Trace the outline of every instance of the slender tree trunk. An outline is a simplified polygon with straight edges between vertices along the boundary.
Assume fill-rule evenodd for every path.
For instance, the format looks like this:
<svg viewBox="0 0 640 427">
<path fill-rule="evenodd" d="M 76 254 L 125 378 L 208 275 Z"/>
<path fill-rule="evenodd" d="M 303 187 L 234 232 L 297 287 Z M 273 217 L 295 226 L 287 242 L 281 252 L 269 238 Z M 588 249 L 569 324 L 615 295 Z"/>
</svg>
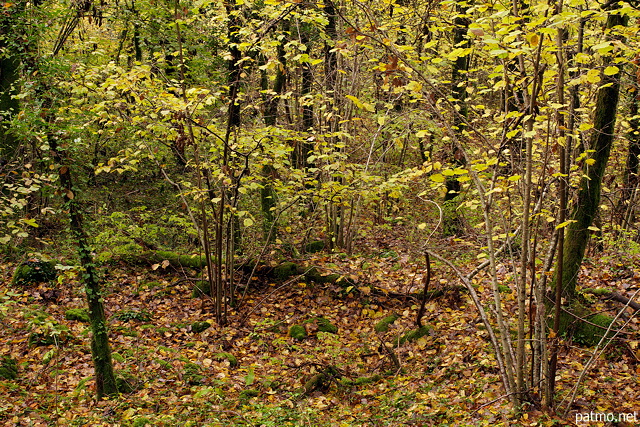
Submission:
<svg viewBox="0 0 640 427">
<path fill-rule="evenodd" d="M 277 225 L 275 222 L 275 211 L 277 204 L 277 195 L 273 185 L 273 182 L 276 172 L 272 164 L 264 164 L 262 167 L 262 174 L 264 178 L 263 188 L 261 190 L 261 204 L 263 216 L 263 232 L 265 240 L 268 242 L 275 240 L 277 233 Z M 265 104 L 264 113 L 265 126 L 277 126 L 277 115 L 279 102 L 286 85 L 286 65 L 287 63 L 284 46 L 286 38 L 277 46 L 277 54 L 279 65 L 277 69 L 272 92 L 268 96 Z M 286 37 L 290 26 L 289 21 L 282 22 L 282 34 Z M 265 76 L 263 86 L 263 90 L 268 90 L 268 81 Z"/>
<path fill-rule="evenodd" d="M 108 327 L 104 307 L 100 281 L 95 270 L 95 265 L 83 224 L 82 216 L 79 210 L 76 196 L 72 182 L 71 168 L 67 165 L 68 160 L 63 158 L 57 147 L 55 139 L 51 138 L 50 143 L 56 159 L 62 165 L 59 169 L 59 176 L 66 208 L 69 215 L 71 232 L 76 245 L 81 265 L 84 271 L 81 276 L 87 299 L 92 335 L 91 346 L 96 382 L 96 395 L 99 400 L 104 396 L 117 394 L 118 390 L 114 372 L 108 335 Z"/>
<path fill-rule="evenodd" d="M 597 96 L 594 114 L 594 123 L 590 146 L 594 151 L 591 158 L 594 163 L 590 166 L 585 161 L 576 205 L 570 217 L 573 222 L 567 226 L 563 259 L 562 284 L 562 297 L 569 301 L 575 297 L 578 272 L 582 263 L 591 231 L 589 229 L 592 225 L 600 202 L 602 181 L 609 157 L 614 136 L 616 116 L 619 97 L 620 79 L 622 75 L 622 63 L 615 64 L 619 70 L 614 75 L 607 75 L 603 73 L 600 87 Z M 609 30 L 616 26 L 625 25 L 628 18 L 619 14 L 609 13 L 606 26 Z"/>
<path fill-rule="evenodd" d="M 618 214 L 620 226 L 626 229 L 633 221 L 633 204 L 634 200 L 633 196 L 637 188 L 640 181 L 639 176 L 640 154 L 640 121 L 638 117 L 638 111 L 639 97 L 636 86 L 636 90 L 630 92 L 630 107 L 629 116 L 630 130 L 627 136 L 629 143 L 627 158 L 623 178 L 623 186 L 620 199 L 618 202 Z"/>
</svg>

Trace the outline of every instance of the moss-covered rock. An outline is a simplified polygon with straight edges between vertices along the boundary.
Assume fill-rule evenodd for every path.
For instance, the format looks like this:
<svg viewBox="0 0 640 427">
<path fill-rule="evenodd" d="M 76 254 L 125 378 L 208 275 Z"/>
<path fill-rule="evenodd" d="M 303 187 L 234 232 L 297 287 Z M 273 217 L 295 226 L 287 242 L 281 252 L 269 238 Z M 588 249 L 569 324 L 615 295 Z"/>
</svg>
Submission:
<svg viewBox="0 0 640 427">
<path fill-rule="evenodd" d="M 70 309 L 65 312 L 65 319 L 72 321 L 78 321 L 86 323 L 90 323 L 90 318 L 88 312 L 84 309 Z"/>
<path fill-rule="evenodd" d="M 338 332 L 338 327 L 334 325 L 327 319 L 322 317 L 319 317 L 315 320 L 319 331 L 323 332 L 332 333 L 334 334 Z"/>
<path fill-rule="evenodd" d="M 55 268 L 55 262 L 51 261 L 30 260 L 21 264 L 15 269 L 11 283 L 13 286 L 24 286 L 36 283 L 47 282 L 53 281 L 57 276 Z"/>
<path fill-rule="evenodd" d="M 304 325 L 299 325 L 295 324 L 297 325 L 292 325 L 289 330 L 289 336 L 297 340 L 301 341 L 307 338 L 307 333 L 306 329 Z"/>
<path fill-rule="evenodd" d="M 199 280 L 197 281 L 196 281 L 193 289 L 192 296 L 194 298 L 199 298 L 205 296 L 211 296 L 211 288 L 209 282 L 205 280 Z"/>
<path fill-rule="evenodd" d="M 415 341 L 429 334 L 432 328 L 428 326 L 422 326 L 422 327 L 408 332 L 395 341 L 394 346 L 398 346 L 405 344 L 403 343 Z"/>
<path fill-rule="evenodd" d="M 313 241 L 306 244 L 304 248 L 304 252 L 309 253 L 315 253 L 323 251 L 325 247 L 325 242 L 321 240 L 317 240 L 319 241 Z"/>
<path fill-rule="evenodd" d="M 119 393 L 128 394 L 140 389 L 142 387 L 143 383 L 134 376 L 126 372 L 119 372 L 116 376 L 116 386 Z"/>
<path fill-rule="evenodd" d="M 399 317 L 399 315 L 395 314 L 395 313 L 382 319 L 374 325 L 374 330 L 377 332 L 384 332 L 388 331 L 390 325 L 394 323 Z"/>
<path fill-rule="evenodd" d="M 369 377 L 360 377 L 353 380 L 345 378 L 342 378 L 340 381 L 341 384 L 347 386 L 359 386 L 368 384 L 380 381 L 382 379 L 382 375 L 376 374 Z"/>
<path fill-rule="evenodd" d="M 204 379 L 204 375 L 201 375 L 201 370 L 200 366 L 194 363 L 188 363 L 184 365 L 183 378 L 188 384 L 193 385 L 201 385 Z"/>
<path fill-rule="evenodd" d="M 592 314 L 590 310 L 579 302 L 576 301 L 567 308 L 567 311 L 562 311 L 560 317 L 560 334 L 571 337 L 575 343 L 588 347 L 597 345 L 600 341 L 613 320 L 611 317 L 603 314 Z M 608 334 L 612 336 L 613 332 Z"/>
<path fill-rule="evenodd" d="M 227 360 L 232 368 L 234 368 L 238 366 L 238 361 L 236 357 L 232 354 L 227 352 L 222 352 L 214 355 L 215 360 Z"/>
<path fill-rule="evenodd" d="M 18 375 L 18 368 L 17 361 L 8 356 L 3 356 L 0 360 L 0 379 L 11 380 L 15 380 Z"/>
<path fill-rule="evenodd" d="M 292 262 L 283 262 L 274 268 L 273 275 L 276 279 L 281 280 L 285 280 L 295 275 L 299 274 L 299 268 L 297 264 Z"/>
<path fill-rule="evenodd" d="M 197 321 L 192 323 L 191 328 L 194 333 L 200 333 L 209 328 L 212 325 L 208 322 L 204 321 L 200 322 Z"/>
</svg>

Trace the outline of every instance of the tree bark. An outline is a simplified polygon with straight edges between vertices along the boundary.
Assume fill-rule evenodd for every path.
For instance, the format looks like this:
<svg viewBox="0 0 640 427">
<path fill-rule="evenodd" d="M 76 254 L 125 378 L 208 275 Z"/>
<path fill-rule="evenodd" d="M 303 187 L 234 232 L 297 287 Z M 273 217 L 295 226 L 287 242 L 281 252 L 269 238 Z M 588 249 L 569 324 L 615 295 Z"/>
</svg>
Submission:
<svg viewBox="0 0 640 427">
<path fill-rule="evenodd" d="M 598 91 L 594 115 L 594 126 L 589 148 L 594 150 L 591 158 L 594 162 L 591 166 L 585 162 L 576 204 L 571 216 L 572 223 L 567 226 L 563 259 L 562 284 L 562 297 L 569 301 L 576 296 L 576 286 L 578 273 L 583 260 L 588 240 L 591 233 L 589 228 L 593 223 L 600 202 L 602 181 L 612 146 L 615 129 L 616 115 L 619 97 L 620 79 L 622 75 L 622 64 L 616 64 L 620 71 L 612 75 L 602 75 L 601 85 Z M 626 24 L 627 18 L 619 14 L 609 13 L 607 20 L 607 29 Z"/>
<path fill-rule="evenodd" d="M 469 55 L 464 55 L 456 58 L 452 70 L 451 92 L 456 110 L 453 114 L 453 127 L 459 139 L 463 141 L 468 115 L 468 108 L 466 100 L 467 76 L 469 65 Z M 457 203 L 456 199 L 461 189 L 460 182 L 454 177 L 448 177 L 445 183 L 447 191 L 444 198 L 444 206 L 443 229 L 445 236 L 459 235 L 462 231 L 462 222 L 457 213 Z M 470 41 L 467 35 L 470 20 L 466 17 L 467 9 L 458 5 L 458 14 L 454 20 L 454 32 L 453 43 L 454 47 L 470 47 Z M 456 143 L 452 145 L 451 160 L 456 167 L 464 166 L 464 157 Z"/>
<path fill-rule="evenodd" d="M 95 270 L 95 266 L 87 236 L 84 230 L 82 217 L 79 211 L 76 196 L 73 188 L 70 167 L 63 164 L 67 163 L 58 150 L 55 141 L 51 141 L 51 145 L 55 157 L 62 165 L 59 170 L 59 177 L 63 193 L 64 201 L 69 215 L 71 232 L 76 245 L 81 265 L 83 269 L 82 279 L 87 299 L 92 334 L 91 347 L 94 366 L 96 385 L 96 395 L 99 400 L 104 396 L 113 395 L 118 393 L 117 385 L 113 367 L 108 335 L 108 330 L 100 281 Z"/>
</svg>

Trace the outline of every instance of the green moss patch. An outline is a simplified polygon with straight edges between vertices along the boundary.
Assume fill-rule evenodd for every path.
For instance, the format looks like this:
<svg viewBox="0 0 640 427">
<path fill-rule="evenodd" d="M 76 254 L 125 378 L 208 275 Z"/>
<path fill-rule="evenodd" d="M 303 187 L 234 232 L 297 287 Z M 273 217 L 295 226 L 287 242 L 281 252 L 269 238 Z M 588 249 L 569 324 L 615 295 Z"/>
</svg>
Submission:
<svg viewBox="0 0 640 427">
<path fill-rule="evenodd" d="M 65 319 L 72 321 L 78 321 L 86 323 L 90 323 L 90 318 L 88 312 L 84 309 L 70 309 L 65 312 Z"/>
<path fill-rule="evenodd" d="M 307 338 L 307 333 L 306 328 L 302 325 L 292 325 L 289 330 L 289 336 L 297 340 L 301 341 Z"/>
<path fill-rule="evenodd" d="M 338 331 L 338 327 L 333 324 L 327 319 L 322 317 L 319 317 L 315 319 L 315 321 L 319 331 L 324 332 L 336 334 Z"/>
<path fill-rule="evenodd" d="M 394 346 L 398 346 L 402 345 L 407 342 L 412 342 L 417 340 L 429 334 L 431 327 L 427 326 L 422 326 L 422 327 L 408 332 L 396 340 L 395 341 Z"/>
<path fill-rule="evenodd" d="M 396 314 L 392 314 L 392 315 L 386 317 L 382 319 L 374 326 L 374 330 L 377 332 L 384 332 L 388 331 L 390 325 L 394 323 L 399 317 L 400 316 Z"/>
<path fill-rule="evenodd" d="M 55 268 L 55 262 L 51 261 L 29 260 L 19 265 L 14 272 L 11 284 L 15 286 L 24 286 L 36 283 L 47 282 L 53 281 L 57 276 Z"/>
<path fill-rule="evenodd" d="M 221 352 L 214 355 L 215 360 L 227 360 L 230 364 L 231 367 L 237 367 L 238 363 L 237 359 L 233 354 L 225 352 Z"/>
<path fill-rule="evenodd" d="M 13 359 L 8 356 L 3 356 L 0 360 L 0 379 L 15 380 L 18 376 L 18 368 L 17 361 Z"/>
<path fill-rule="evenodd" d="M 200 333 L 209 328 L 211 325 L 210 323 L 205 321 L 201 322 L 192 322 L 191 328 L 194 333 Z"/>
</svg>

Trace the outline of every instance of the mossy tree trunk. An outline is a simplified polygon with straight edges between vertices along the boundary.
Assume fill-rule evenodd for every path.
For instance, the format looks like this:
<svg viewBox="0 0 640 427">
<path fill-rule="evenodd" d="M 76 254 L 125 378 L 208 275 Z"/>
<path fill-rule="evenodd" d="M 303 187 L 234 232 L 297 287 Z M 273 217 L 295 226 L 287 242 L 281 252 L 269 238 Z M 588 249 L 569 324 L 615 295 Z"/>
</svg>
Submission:
<svg viewBox="0 0 640 427">
<path fill-rule="evenodd" d="M 70 167 L 66 165 L 67 161 L 60 155 L 55 141 L 50 141 L 56 160 L 62 165 L 59 170 L 59 177 L 66 208 L 70 219 L 70 229 L 75 242 L 83 271 L 82 280 L 85 290 L 89 311 L 89 315 L 92 333 L 91 347 L 95 373 L 96 387 L 96 393 L 98 400 L 104 396 L 117 394 L 118 390 L 112 362 L 111 352 L 108 337 L 108 331 L 103 302 L 103 296 L 99 279 L 95 270 L 95 266 L 87 236 L 84 230 L 83 223 L 72 181 Z"/>
<path fill-rule="evenodd" d="M 615 74 L 607 75 L 603 73 L 600 87 L 598 91 L 594 113 L 593 131 L 589 148 L 594 151 L 591 157 L 593 164 L 584 163 L 583 175 L 577 197 L 577 200 L 570 219 L 574 221 L 567 226 L 563 259 L 562 284 L 562 297 L 569 302 L 575 297 L 578 272 L 582 263 L 591 231 L 589 229 L 592 225 L 600 202 L 602 181 L 609 157 L 614 137 L 617 107 L 619 98 L 620 79 L 622 75 L 622 63 L 617 63 L 618 70 Z M 607 30 L 626 24 L 627 18 L 617 13 L 610 13 L 607 20 Z"/>
<path fill-rule="evenodd" d="M 456 57 L 452 70 L 451 92 L 454 103 L 455 111 L 453 117 L 453 127 L 459 141 L 464 141 L 468 114 L 468 108 L 466 100 L 467 90 L 467 74 L 469 67 L 469 54 Z M 460 182 L 454 177 L 448 177 L 445 183 L 447 192 L 444 197 L 443 230 L 445 236 L 452 236 L 462 233 L 462 222 L 457 212 L 458 196 L 461 189 Z M 470 41 L 467 35 L 470 19 L 466 16 L 467 8 L 458 5 L 457 15 L 454 19 L 453 40 L 454 47 L 466 48 L 470 46 Z M 451 155 L 453 165 L 457 167 L 464 166 L 464 156 L 457 144 L 453 144 Z"/>
</svg>

